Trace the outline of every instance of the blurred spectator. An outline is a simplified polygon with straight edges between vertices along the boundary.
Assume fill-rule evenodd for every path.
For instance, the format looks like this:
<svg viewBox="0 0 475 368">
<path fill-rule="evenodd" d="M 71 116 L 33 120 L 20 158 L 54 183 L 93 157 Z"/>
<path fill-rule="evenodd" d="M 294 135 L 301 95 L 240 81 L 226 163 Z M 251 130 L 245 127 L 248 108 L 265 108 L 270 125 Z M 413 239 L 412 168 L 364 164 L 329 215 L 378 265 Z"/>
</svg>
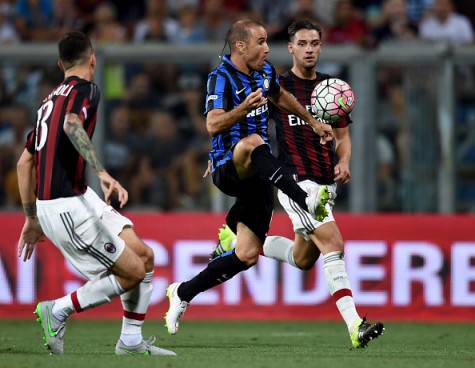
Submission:
<svg viewBox="0 0 475 368">
<path fill-rule="evenodd" d="M 368 43 L 368 29 L 364 21 L 362 20 L 353 6 L 351 0 L 338 0 L 335 10 L 335 18 L 334 25 L 329 28 L 326 34 L 326 42 L 333 44 L 338 44 L 355 43 L 363 45 Z"/>
<path fill-rule="evenodd" d="M 431 16 L 421 22 L 420 33 L 421 38 L 434 41 L 448 41 L 455 44 L 465 44 L 472 43 L 474 38 L 471 24 L 467 17 L 460 14 L 455 13 L 452 1 L 450 0 L 435 0 Z"/>
<path fill-rule="evenodd" d="M 383 5 L 382 12 L 378 24 L 375 28 L 373 34 L 376 42 L 382 42 L 390 40 L 403 41 L 414 39 L 417 34 L 417 27 L 413 24 L 410 21 L 407 14 L 406 0 L 386 0 Z"/>
<path fill-rule="evenodd" d="M 16 27 L 23 40 L 34 40 L 38 39 L 41 40 L 43 36 L 43 32 L 47 31 L 51 23 L 53 16 L 53 0 L 18 0 L 16 4 L 16 15 L 17 13 Z"/>
<path fill-rule="evenodd" d="M 129 108 L 125 105 L 119 105 L 112 111 L 110 120 L 108 133 L 104 148 L 104 163 L 106 168 L 112 176 L 121 182 L 127 187 L 131 177 L 130 172 L 131 168 L 134 163 L 134 157 L 133 150 L 140 146 L 137 136 L 130 130 L 130 113 Z"/>
<path fill-rule="evenodd" d="M 0 2 L 0 44 L 8 44 L 16 42 L 19 40 L 19 36 L 17 32 L 13 21 L 12 20 L 13 7 L 6 2 Z"/>
<path fill-rule="evenodd" d="M 18 105 L 13 105 L 0 110 L 0 181 L 3 190 L 0 194 L 0 204 L 3 199 L 3 204 L 9 206 L 17 206 L 21 204 L 18 189 L 16 173 L 16 161 L 23 149 L 27 130 L 31 128 L 27 109 Z"/>
<path fill-rule="evenodd" d="M 142 157 L 138 166 L 139 169 L 130 186 L 131 197 L 134 203 L 148 203 L 166 210 L 176 208 L 179 199 L 180 173 L 183 163 L 183 154 L 186 146 L 178 134 L 177 126 L 174 122 L 171 114 L 165 111 L 155 111 L 151 116 L 147 139 L 142 142 L 142 150 L 147 153 Z"/>
<path fill-rule="evenodd" d="M 433 6 L 434 0 L 406 0 L 407 4 L 407 14 L 411 22 L 417 24 L 420 22 L 424 15 L 426 15 L 428 9 L 429 9 Z"/>
<path fill-rule="evenodd" d="M 171 35 L 171 40 L 179 44 L 191 44 L 205 41 L 205 35 L 202 28 L 201 29 L 198 25 L 197 11 L 195 7 L 189 6 L 185 6 L 179 10 L 178 16 L 178 20 L 179 24 L 178 31 L 172 37 Z"/>
<path fill-rule="evenodd" d="M 186 197 L 182 197 L 182 205 L 188 208 L 196 208 L 199 204 L 203 205 L 204 195 L 207 189 L 202 180 L 202 175 L 207 166 L 208 155 L 210 140 L 206 127 L 205 119 L 202 113 L 204 104 L 203 97 L 203 84 L 199 75 L 182 75 L 178 81 L 179 91 L 174 100 L 170 102 L 169 110 L 173 112 L 180 133 L 187 146 L 183 163 L 183 190 Z"/>
<path fill-rule="evenodd" d="M 130 116 L 133 127 L 137 132 L 143 133 L 144 129 L 146 129 L 144 122 L 148 121 L 151 111 L 158 106 L 157 92 L 152 89 L 150 82 L 150 76 L 146 73 L 142 72 L 135 75 L 128 84 L 126 100 L 127 105 L 131 109 Z"/>
<path fill-rule="evenodd" d="M 202 11 L 201 18 L 199 24 L 200 30 L 204 35 L 205 39 L 208 41 L 223 41 L 231 24 L 228 20 L 226 12 L 224 7 L 223 0 L 203 0 Z"/>
<path fill-rule="evenodd" d="M 282 21 L 288 17 L 289 9 L 291 5 L 289 1 L 285 0 L 254 0 L 249 3 L 250 9 L 258 16 L 256 17 L 266 24 L 266 28 L 269 38 L 273 38 L 274 34 L 282 30 Z"/>
<path fill-rule="evenodd" d="M 322 19 L 318 15 L 315 10 L 313 0 L 297 0 L 292 3 L 286 16 L 281 22 L 281 27 L 273 35 L 269 35 L 271 39 L 277 41 L 288 41 L 288 27 L 294 20 L 301 19 L 307 19 L 314 22 L 319 23 L 323 26 L 327 23 Z"/>
<path fill-rule="evenodd" d="M 147 0 L 146 15 L 145 19 L 137 23 L 134 32 L 134 42 L 155 41 L 165 41 L 169 40 L 178 33 L 179 27 L 178 23 L 173 19 L 168 17 L 166 4 L 166 0 Z"/>
<path fill-rule="evenodd" d="M 97 43 L 118 43 L 126 41 L 126 29 L 120 25 L 117 20 L 117 12 L 114 6 L 110 3 L 102 3 L 94 10 L 94 24 L 92 29 L 91 36 Z"/>
</svg>

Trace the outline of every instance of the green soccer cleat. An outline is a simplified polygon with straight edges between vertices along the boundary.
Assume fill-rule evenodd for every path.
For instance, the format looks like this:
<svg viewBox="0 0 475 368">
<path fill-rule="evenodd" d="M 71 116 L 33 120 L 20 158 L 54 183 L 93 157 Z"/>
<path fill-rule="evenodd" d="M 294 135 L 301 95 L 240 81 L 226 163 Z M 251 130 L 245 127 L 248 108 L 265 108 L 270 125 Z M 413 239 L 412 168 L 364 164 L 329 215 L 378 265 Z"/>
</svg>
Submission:
<svg viewBox="0 0 475 368">
<path fill-rule="evenodd" d="M 218 231 L 218 242 L 210 256 L 210 259 L 213 259 L 223 254 L 232 250 L 235 246 L 236 234 L 230 229 L 228 225 L 224 224 Z"/>
<path fill-rule="evenodd" d="M 308 196 L 306 200 L 307 205 L 310 213 L 317 221 L 321 222 L 329 215 L 329 211 L 326 204 L 333 206 L 334 202 L 333 200 L 333 196 L 329 189 L 327 185 L 322 185 L 317 188 L 311 188 L 308 193 Z"/>
<path fill-rule="evenodd" d="M 142 340 L 142 342 L 134 346 L 130 346 L 126 345 L 119 339 L 116 345 L 115 350 L 115 355 L 133 355 L 156 356 L 158 355 L 163 356 L 176 356 L 176 353 L 170 350 L 160 348 L 154 345 L 156 338 L 153 336 L 146 340 Z"/>
<path fill-rule="evenodd" d="M 351 340 L 353 348 L 365 348 L 369 342 L 381 335 L 383 335 L 385 330 L 384 325 L 380 322 L 373 323 L 366 322 L 366 318 L 365 318 L 354 323 L 353 331 L 350 335 Z"/>
<path fill-rule="evenodd" d="M 52 312 L 54 301 L 46 301 L 38 303 L 34 313 L 42 329 L 44 345 L 50 350 L 51 354 L 58 354 L 60 355 L 64 353 L 64 338 L 66 323 L 58 321 Z"/>
</svg>

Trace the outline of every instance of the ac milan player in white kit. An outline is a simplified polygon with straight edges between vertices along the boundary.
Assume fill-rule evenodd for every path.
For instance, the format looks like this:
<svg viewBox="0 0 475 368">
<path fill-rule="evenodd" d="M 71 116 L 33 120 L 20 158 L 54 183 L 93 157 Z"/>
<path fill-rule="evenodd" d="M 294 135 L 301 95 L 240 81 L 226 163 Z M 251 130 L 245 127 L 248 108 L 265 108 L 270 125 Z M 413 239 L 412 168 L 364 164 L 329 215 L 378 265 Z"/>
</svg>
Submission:
<svg viewBox="0 0 475 368">
<path fill-rule="evenodd" d="M 128 192 L 107 173 L 98 158 L 91 140 L 95 126 L 100 94 L 97 86 L 92 82 L 96 62 L 91 42 L 87 36 L 79 32 L 69 32 L 59 42 L 59 67 L 64 71 L 65 79 L 42 102 L 37 114 L 36 127 L 29 133 L 25 147 L 17 165 L 19 188 L 26 219 L 20 237 L 18 255 L 26 261 L 30 258 L 37 242 L 47 236 L 76 269 L 90 281 L 72 293 L 54 300 L 38 302 L 35 313 L 42 328 L 45 344 L 52 354 L 63 354 L 64 337 L 67 319 L 75 312 L 80 312 L 110 302 L 113 297 L 120 296 L 124 312 L 121 334 L 114 351 L 119 355 L 139 354 L 144 355 L 175 355 L 175 353 L 153 345 L 155 338 L 143 339 L 141 330 L 151 297 L 154 265 L 153 252 L 136 234 L 131 221 L 117 212 L 108 204 L 112 195 L 116 195 L 122 208 L 128 200 Z M 105 202 L 90 188 L 85 184 L 85 162 L 95 170 L 105 196 Z"/>
</svg>

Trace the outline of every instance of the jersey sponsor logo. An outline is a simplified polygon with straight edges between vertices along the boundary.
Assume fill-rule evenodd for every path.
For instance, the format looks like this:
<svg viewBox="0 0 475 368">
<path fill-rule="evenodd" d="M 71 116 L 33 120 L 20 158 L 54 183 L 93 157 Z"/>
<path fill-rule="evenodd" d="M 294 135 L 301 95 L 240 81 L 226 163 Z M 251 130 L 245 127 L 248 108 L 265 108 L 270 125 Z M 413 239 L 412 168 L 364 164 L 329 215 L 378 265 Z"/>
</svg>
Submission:
<svg viewBox="0 0 475 368">
<path fill-rule="evenodd" d="M 116 248 L 115 245 L 109 242 L 104 244 L 104 248 L 108 253 L 112 253 L 112 254 L 116 252 Z"/>
<path fill-rule="evenodd" d="M 305 121 L 300 118 L 299 117 L 292 114 L 288 114 L 288 122 L 289 126 L 299 126 L 308 125 L 308 122 Z M 311 113 L 314 118 L 318 121 L 322 123 L 329 124 L 329 122 L 320 118 L 315 116 L 315 114 L 313 114 L 311 105 L 306 105 L 305 107 L 307 111 Z"/>
<path fill-rule="evenodd" d="M 238 95 L 243 92 L 246 88 L 247 87 L 242 88 L 241 90 L 237 90 L 235 91 L 236 95 Z"/>
<path fill-rule="evenodd" d="M 253 110 L 246 115 L 247 118 L 254 117 L 262 114 L 268 111 L 268 105 L 267 103 L 263 105 L 254 110 Z"/>
</svg>

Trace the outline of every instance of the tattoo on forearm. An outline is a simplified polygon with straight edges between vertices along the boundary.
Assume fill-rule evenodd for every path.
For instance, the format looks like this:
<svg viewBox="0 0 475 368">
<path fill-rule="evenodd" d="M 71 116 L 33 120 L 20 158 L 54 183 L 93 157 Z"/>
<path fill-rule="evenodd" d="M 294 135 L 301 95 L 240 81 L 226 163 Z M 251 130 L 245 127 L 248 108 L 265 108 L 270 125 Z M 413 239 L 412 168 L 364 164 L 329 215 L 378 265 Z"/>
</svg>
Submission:
<svg viewBox="0 0 475 368">
<path fill-rule="evenodd" d="M 96 151 L 87 133 L 84 129 L 80 123 L 74 121 L 74 117 L 69 117 L 66 122 L 67 126 L 66 133 L 73 145 L 83 158 L 98 172 L 105 170 L 102 164 L 99 160 L 97 156 Z"/>
<path fill-rule="evenodd" d="M 32 202 L 34 203 L 24 203 L 22 204 L 24 213 L 26 217 L 34 218 L 37 214 L 36 207 L 36 203 Z"/>
</svg>

